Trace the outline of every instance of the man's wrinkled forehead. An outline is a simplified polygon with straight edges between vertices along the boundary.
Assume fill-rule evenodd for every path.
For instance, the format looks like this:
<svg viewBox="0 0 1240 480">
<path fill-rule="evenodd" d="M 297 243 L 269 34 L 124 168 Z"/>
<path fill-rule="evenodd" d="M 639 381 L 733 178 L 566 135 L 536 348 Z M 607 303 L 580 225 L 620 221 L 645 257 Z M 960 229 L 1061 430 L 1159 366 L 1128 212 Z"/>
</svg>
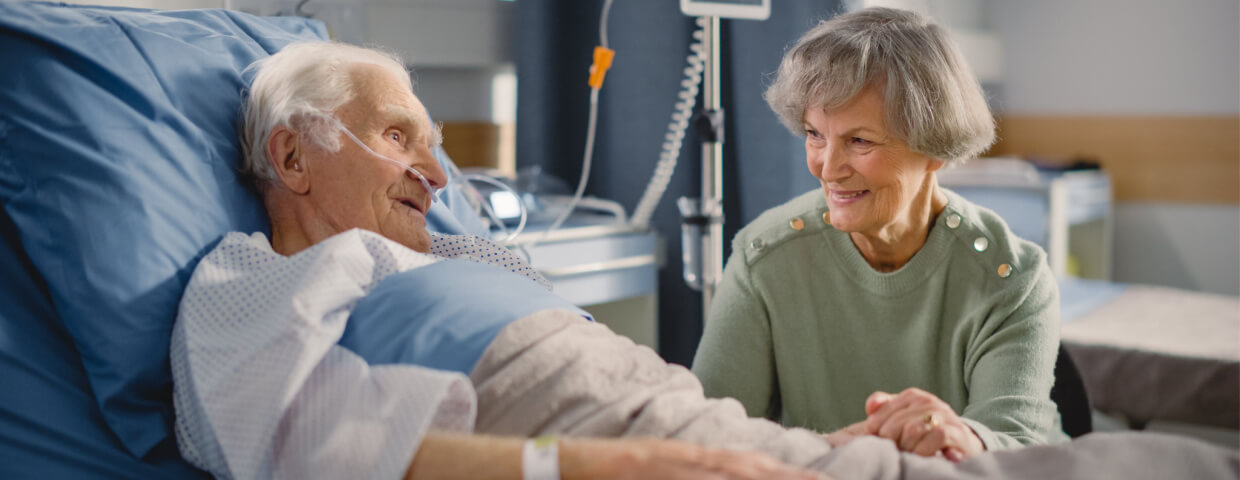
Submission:
<svg viewBox="0 0 1240 480">
<path fill-rule="evenodd" d="M 431 128 L 430 121 L 426 112 L 420 105 L 416 104 L 409 106 L 396 103 L 387 103 L 379 106 L 378 110 L 389 122 L 409 125 L 415 127 L 420 131 L 426 131 Z"/>
<path fill-rule="evenodd" d="M 416 125 L 429 122 L 423 107 L 411 90 L 406 77 L 397 77 L 397 73 L 374 64 L 354 64 L 350 73 L 354 98 L 344 108 L 354 107 L 364 117 L 360 120 L 381 120 L 373 117 L 382 116 L 384 122 L 395 120 L 406 121 L 411 124 Z"/>
</svg>

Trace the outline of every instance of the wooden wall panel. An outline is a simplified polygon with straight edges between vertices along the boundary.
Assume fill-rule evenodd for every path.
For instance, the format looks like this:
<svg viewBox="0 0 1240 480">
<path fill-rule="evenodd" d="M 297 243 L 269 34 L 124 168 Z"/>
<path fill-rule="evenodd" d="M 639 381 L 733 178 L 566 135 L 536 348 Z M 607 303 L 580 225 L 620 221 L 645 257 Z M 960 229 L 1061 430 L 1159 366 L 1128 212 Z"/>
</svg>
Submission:
<svg viewBox="0 0 1240 480">
<path fill-rule="evenodd" d="M 473 167 L 496 168 L 499 164 L 500 126 L 487 122 L 444 122 L 442 126 L 444 138 L 443 145 L 444 149 L 458 166 L 462 168 Z"/>
<path fill-rule="evenodd" d="M 1001 116 L 999 120 L 999 140 L 988 156 L 1007 155 L 1090 158 L 1099 161 L 1112 177 L 1117 201 L 1146 201 L 1150 202 L 1240 204 L 1240 116 Z"/>
</svg>

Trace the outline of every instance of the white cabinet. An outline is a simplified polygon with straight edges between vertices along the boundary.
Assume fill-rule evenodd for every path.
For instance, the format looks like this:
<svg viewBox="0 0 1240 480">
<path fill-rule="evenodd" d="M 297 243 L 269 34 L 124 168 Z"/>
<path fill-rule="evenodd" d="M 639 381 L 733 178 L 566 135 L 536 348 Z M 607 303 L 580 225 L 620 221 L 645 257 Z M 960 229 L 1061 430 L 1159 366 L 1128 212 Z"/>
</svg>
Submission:
<svg viewBox="0 0 1240 480">
<path fill-rule="evenodd" d="M 1051 268 L 1059 276 L 1069 275 L 1087 278 L 1107 280 L 1111 278 L 1112 194 L 1111 180 L 1103 170 L 1056 171 L 1038 170 L 1028 163 L 1014 159 L 979 159 L 958 168 L 946 170 L 939 174 L 939 183 L 974 203 L 997 212 L 1016 235 L 1039 244 L 1047 251 Z"/>
<path fill-rule="evenodd" d="M 616 223 L 613 217 L 575 213 L 564 227 L 543 238 L 543 226 L 534 226 L 516 238 L 515 243 L 522 245 L 530 256 L 532 265 L 551 282 L 555 293 L 584 309 L 615 332 L 627 336 L 636 343 L 658 350 L 658 322 L 657 281 L 660 262 L 659 243 L 656 233 L 636 230 L 624 223 Z"/>
</svg>

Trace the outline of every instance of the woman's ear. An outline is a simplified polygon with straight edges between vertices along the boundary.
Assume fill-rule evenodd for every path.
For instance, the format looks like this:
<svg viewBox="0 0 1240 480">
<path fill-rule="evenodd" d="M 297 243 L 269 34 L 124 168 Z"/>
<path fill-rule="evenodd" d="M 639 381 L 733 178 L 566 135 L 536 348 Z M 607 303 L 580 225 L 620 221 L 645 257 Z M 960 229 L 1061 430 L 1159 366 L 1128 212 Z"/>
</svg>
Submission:
<svg viewBox="0 0 1240 480">
<path fill-rule="evenodd" d="M 287 189 L 296 194 L 307 194 L 310 189 L 309 165 L 305 160 L 303 155 L 304 151 L 300 148 L 299 133 L 295 132 L 284 126 L 276 126 L 269 138 L 267 146 L 267 157 L 281 184 Z"/>
<path fill-rule="evenodd" d="M 929 161 L 927 165 L 927 172 L 935 172 L 943 168 L 947 163 L 946 161 L 934 158 L 929 158 Z"/>
</svg>

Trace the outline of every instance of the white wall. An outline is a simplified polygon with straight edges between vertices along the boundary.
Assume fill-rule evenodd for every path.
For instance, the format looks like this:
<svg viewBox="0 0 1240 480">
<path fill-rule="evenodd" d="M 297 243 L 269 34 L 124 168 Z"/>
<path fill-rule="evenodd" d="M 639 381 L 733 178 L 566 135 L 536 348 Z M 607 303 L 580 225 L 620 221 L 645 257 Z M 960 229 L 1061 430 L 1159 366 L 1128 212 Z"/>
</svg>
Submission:
<svg viewBox="0 0 1240 480">
<path fill-rule="evenodd" d="M 995 0 L 988 10 L 1003 47 L 1003 85 L 995 106 L 1003 114 L 1169 114 L 1173 115 L 1240 114 L 1240 3 L 1236 0 Z"/>
<path fill-rule="evenodd" d="M 376 44 L 400 53 L 413 68 L 419 96 L 438 121 L 511 123 L 515 110 L 515 87 L 511 83 L 514 54 L 513 47 L 515 3 L 495 0 L 313 0 L 302 6 L 303 13 L 325 22 L 331 34 L 338 40 L 354 43 Z M 261 15 L 292 15 L 299 4 L 300 0 L 69 0 L 69 3 L 161 9 L 206 8 L 230 8 Z"/>
<path fill-rule="evenodd" d="M 415 67 L 413 73 L 415 84 L 415 91 L 435 120 L 445 122 L 473 122 L 492 121 L 493 77 L 497 72 L 491 69 L 467 68 L 421 68 Z"/>
<path fill-rule="evenodd" d="M 988 6 L 989 23 L 1000 38 L 1003 50 L 1003 79 L 993 104 L 998 115 L 1240 115 L 1240 3 L 1236 0 L 1194 0 L 1174 2 L 1160 0 L 997 0 Z M 1133 203 L 1116 205 L 1112 268 L 1115 281 L 1157 284 L 1229 294 L 1240 294 L 1240 207 L 1229 205 Z"/>
<path fill-rule="evenodd" d="M 1121 281 L 1172 286 L 1194 290 L 1235 295 L 1240 294 L 1240 214 L 1235 206 L 1223 205 L 1184 205 L 1140 203 L 1118 205 L 1115 211 L 1114 251 L 1112 268 L 1114 278 Z"/>
<path fill-rule="evenodd" d="M 515 3 L 492 0 L 372 0 L 366 3 L 366 24 L 368 40 L 396 49 L 415 67 L 465 67 L 488 68 L 500 65 L 509 65 L 513 62 Z"/>
<path fill-rule="evenodd" d="M 65 3 L 74 4 L 153 9 L 169 10 L 205 8 L 225 8 L 227 0 L 61 0 Z"/>
<path fill-rule="evenodd" d="M 391 48 L 400 53 L 414 69 L 417 93 L 437 121 L 509 123 L 515 115 L 515 99 L 495 96 L 515 97 L 515 87 L 497 92 L 495 79 L 513 71 L 514 59 L 515 3 L 492 0 L 371 0 L 366 2 L 365 17 L 366 41 Z M 495 101 L 503 101 L 512 108 L 512 112 L 495 112 Z"/>
<path fill-rule="evenodd" d="M 1002 48 L 997 36 L 991 31 L 987 16 L 988 0 L 843 0 L 847 9 L 854 10 L 869 7 L 883 7 L 896 8 L 914 11 L 932 18 L 938 23 L 946 27 L 978 80 L 985 85 L 992 85 L 1001 81 L 1002 73 L 1001 66 Z"/>
</svg>

